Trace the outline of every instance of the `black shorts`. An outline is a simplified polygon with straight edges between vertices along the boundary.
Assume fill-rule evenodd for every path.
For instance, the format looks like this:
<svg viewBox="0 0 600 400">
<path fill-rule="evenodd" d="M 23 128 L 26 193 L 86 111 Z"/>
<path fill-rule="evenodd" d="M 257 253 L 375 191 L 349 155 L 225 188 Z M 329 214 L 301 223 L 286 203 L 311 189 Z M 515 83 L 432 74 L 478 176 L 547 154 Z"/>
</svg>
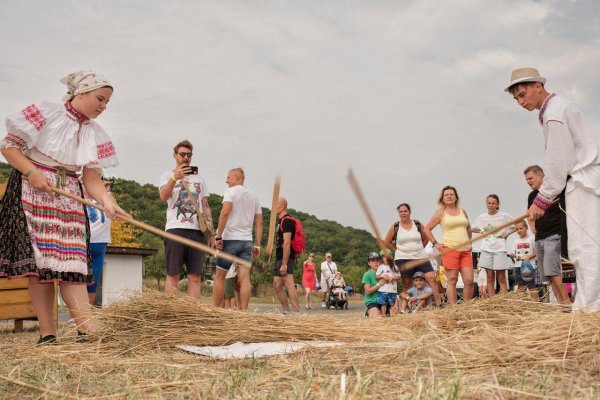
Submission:
<svg viewBox="0 0 600 400">
<path fill-rule="evenodd" d="M 407 263 L 416 260 L 399 259 L 394 261 L 395 265 L 399 268 L 400 272 L 402 278 L 408 278 L 412 279 L 413 275 L 417 272 L 421 272 L 426 275 L 428 272 L 433 272 L 434 270 L 430 262 L 428 261 L 423 264 L 410 269 L 405 269 L 404 266 Z"/>
<path fill-rule="evenodd" d="M 276 260 L 274 264 L 272 272 L 274 277 L 280 277 L 280 270 L 282 262 L 282 260 Z M 289 275 L 293 275 L 294 270 L 296 262 L 296 260 L 292 258 L 288 258 L 287 269 L 287 274 Z"/>
<path fill-rule="evenodd" d="M 189 247 L 174 241 L 165 238 L 165 256 L 167 268 L 167 274 L 171 276 L 176 275 L 180 275 L 182 271 L 182 267 L 185 263 L 187 274 L 201 274 L 203 270 L 205 262 L 205 253 L 197 249 Z M 199 230 L 185 229 L 178 228 L 166 230 L 171 233 L 199 243 L 206 244 L 204 237 Z"/>
</svg>

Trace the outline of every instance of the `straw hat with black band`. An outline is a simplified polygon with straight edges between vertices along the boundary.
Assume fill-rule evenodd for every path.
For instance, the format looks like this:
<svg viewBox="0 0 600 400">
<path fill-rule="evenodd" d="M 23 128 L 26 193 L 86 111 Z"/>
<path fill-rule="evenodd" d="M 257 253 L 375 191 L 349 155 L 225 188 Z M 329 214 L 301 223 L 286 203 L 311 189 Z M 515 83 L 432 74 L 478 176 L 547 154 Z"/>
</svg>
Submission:
<svg viewBox="0 0 600 400">
<path fill-rule="evenodd" d="M 540 82 L 543 86 L 546 82 L 546 78 L 542 77 L 537 69 L 529 67 L 514 69 L 511 74 L 511 81 L 509 85 L 504 89 L 505 92 L 509 92 L 510 87 L 514 85 L 519 83 L 534 82 Z"/>
</svg>

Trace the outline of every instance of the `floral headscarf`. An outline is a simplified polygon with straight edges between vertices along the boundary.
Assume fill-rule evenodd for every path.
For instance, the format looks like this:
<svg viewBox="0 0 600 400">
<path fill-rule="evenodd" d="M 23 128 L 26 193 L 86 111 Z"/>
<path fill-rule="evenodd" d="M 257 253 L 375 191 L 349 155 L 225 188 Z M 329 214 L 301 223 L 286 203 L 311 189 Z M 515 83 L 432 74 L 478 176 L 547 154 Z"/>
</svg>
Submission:
<svg viewBox="0 0 600 400">
<path fill-rule="evenodd" d="M 61 79 L 60 82 L 66 85 L 68 90 L 67 94 L 63 97 L 63 101 L 69 101 L 79 94 L 89 92 L 102 87 L 109 86 L 113 87 L 110 82 L 102 75 L 91 71 L 78 71 L 69 74 Z"/>
</svg>

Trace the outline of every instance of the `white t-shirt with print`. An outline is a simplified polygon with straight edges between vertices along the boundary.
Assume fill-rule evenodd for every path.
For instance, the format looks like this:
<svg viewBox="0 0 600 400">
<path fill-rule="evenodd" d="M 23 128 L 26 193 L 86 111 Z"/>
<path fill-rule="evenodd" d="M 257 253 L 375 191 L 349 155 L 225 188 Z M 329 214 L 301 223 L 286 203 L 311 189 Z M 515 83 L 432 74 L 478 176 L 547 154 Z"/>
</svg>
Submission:
<svg viewBox="0 0 600 400">
<path fill-rule="evenodd" d="M 223 198 L 223 203 L 228 202 L 232 203 L 232 208 L 222 235 L 222 240 L 235 240 L 252 241 L 253 226 L 255 215 L 262 214 L 261 206 L 257 197 L 253 192 L 241 185 L 226 188 Z"/>
<path fill-rule="evenodd" d="M 477 228 L 483 233 L 488 232 L 512 220 L 514 218 L 503 211 L 499 211 L 492 215 L 485 213 L 478 216 L 473 225 L 473 229 Z M 481 251 L 496 252 L 507 252 L 506 244 L 506 240 L 502 239 L 502 235 L 512 228 L 508 227 L 484 238 L 480 249 Z"/>
<path fill-rule="evenodd" d="M 378 290 L 378 291 L 386 293 L 397 293 L 397 284 L 396 280 L 391 282 L 387 282 L 382 285 Z M 378 268 L 376 274 L 378 276 L 386 277 L 390 276 L 394 276 L 395 274 L 390 266 L 382 264 Z"/>
<path fill-rule="evenodd" d="M 187 229 L 200 230 L 195 207 L 189 195 L 178 180 L 175 185 L 171 195 L 167 201 L 166 224 L 165 230 L 178 228 Z M 188 187 L 197 201 L 199 208 L 202 209 L 202 203 L 201 199 L 209 196 L 208 190 L 204 179 L 199 175 L 188 175 L 183 178 L 188 182 Z M 170 170 L 163 173 L 160 179 L 159 190 L 171 179 L 174 171 Z"/>
<path fill-rule="evenodd" d="M 521 258 L 526 255 L 534 253 L 534 238 L 532 234 L 523 239 L 519 238 L 515 240 L 513 244 L 512 253 L 514 253 L 517 258 Z M 520 260 L 516 260 L 513 268 L 520 268 L 522 261 Z M 528 260 L 536 269 L 535 258 Z"/>
<path fill-rule="evenodd" d="M 111 243 L 111 226 L 112 220 L 106 216 L 105 212 L 90 206 L 86 206 L 89 220 L 90 224 L 90 243 Z M 101 205 L 97 201 L 93 199 L 89 199 L 93 204 Z"/>
</svg>

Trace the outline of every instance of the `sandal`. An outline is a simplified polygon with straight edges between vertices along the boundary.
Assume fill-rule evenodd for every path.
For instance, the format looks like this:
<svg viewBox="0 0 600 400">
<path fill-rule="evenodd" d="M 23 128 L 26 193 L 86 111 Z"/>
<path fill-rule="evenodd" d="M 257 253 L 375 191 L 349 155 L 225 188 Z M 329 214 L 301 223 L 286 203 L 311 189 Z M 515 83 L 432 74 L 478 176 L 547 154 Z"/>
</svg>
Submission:
<svg viewBox="0 0 600 400">
<path fill-rule="evenodd" d="M 52 345 L 57 344 L 56 341 L 56 336 L 54 335 L 48 335 L 41 337 L 41 335 L 37 343 L 38 346 L 47 345 Z"/>
<path fill-rule="evenodd" d="M 78 330 L 77 332 L 77 336 L 75 340 L 78 343 L 83 343 L 87 342 L 89 338 L 87 336 L 89 335 L 86 333 Z"/>
</svg>

